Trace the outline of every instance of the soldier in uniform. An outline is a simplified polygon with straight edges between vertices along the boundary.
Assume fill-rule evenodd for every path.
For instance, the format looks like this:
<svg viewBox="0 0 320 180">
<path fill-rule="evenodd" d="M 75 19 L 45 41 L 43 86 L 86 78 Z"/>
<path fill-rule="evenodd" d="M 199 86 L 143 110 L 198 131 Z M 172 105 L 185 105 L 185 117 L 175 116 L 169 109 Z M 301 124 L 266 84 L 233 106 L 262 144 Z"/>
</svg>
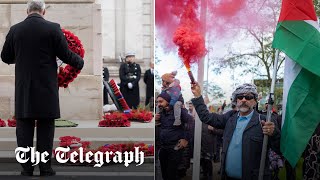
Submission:
<svg viewBox="0 0 320 180">
<path fill-rule="evenodd" d="M 138 106 L 140 102 L 139 87 L 139 81 L 141 77 L 141 70 L 140 65 L 134 62 L 135 58 L 135 54 L 133 53 L 127 53 L 125 59 L 125 63 L 122 63 L 119 70 L 119 74 L 121 82 L 120 85 L 120 90 L 128 104 L 130 108 L 132 108 L 136 109 Z"/>
</svg>

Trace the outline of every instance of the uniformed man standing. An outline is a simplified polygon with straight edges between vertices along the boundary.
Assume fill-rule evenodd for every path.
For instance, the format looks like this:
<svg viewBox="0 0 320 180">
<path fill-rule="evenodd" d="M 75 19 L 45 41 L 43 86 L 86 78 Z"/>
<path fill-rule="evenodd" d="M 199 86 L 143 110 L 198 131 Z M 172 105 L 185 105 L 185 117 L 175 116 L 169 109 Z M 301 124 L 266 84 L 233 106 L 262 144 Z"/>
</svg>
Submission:
<svg viewBox="0 0 320 180">
<path fill-rule="evenodd" d="M 124 97 L 127 102 L 128 106 L 135 109 L 137 108 L 140 102 L 139 87 L 139 81 L 141 77 L 141 70 L 140 65 L 134 62 L 135 58 L 135 54 L 133 53 L 127 53 L 125 59 L 125 63 L 121 64 L 119 71 L 119 74 L 121 82 L 120 86 L 120 90 Z"/>
</svg>

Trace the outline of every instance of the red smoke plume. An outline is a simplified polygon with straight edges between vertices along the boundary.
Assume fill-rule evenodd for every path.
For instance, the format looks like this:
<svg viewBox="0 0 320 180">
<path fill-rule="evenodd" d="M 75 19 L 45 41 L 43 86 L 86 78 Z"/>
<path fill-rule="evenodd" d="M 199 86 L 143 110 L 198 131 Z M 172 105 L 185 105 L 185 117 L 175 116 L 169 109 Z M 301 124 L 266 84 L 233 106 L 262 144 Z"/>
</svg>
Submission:
<svg viewBox="0 0 320 180">
<path fill-rule="evenodd" d="M 163 42 L 166 50 L 175 50 L 175 45 L 178 46 L 179 55 L 183 60 L 186 67 L 190 70 L 190 64 L 198 62 L 206 53 L 204 36 L 206 32 L 203 31 L 204 24 L 199 20 L 199 6 L 202 0 L 156 0 L 156 18 L 157 38 Z M 280 6 L 278 1 L 270 0 L 259 1 L 255 0 L 207 0 L 208 7 L 208 13 L 206 25 L 207 31 L 214 32 L 213 36 L 216 38 L 222 38 L 228 34 L 236 35 L 240 29 L 253 28 L 262 31 L 269 31 L 265 29 L 274 29 L 277 20 L 275 19 L 277 10 Z"/>
<path fill-rule="evenodd" d="M 220 17 L 229 18 L 234 16 L 238 14 L 238 13 L 241 9 L 245 8 L 246 2 L 246 0 L 222 0 L 219 2 L 210 0 L 209 2 L 208 0 L 208 8 L 211 14 L 212 13 L 216 15 L 214 16 Z"/>
<path fill-rule="evenodd" d="M 200 32 L 202 26 L 197 16 L 196 11 L 199 8 L 195 0 L 189 0 L 186 4 L 183 13 L 181 14 L 180 25 L 174 33 L 173 38 L 173 42 L 178 46 L 179 56 L 183 59 L 183 63 L 184 63 L 188 70 L 190 70 L 190 64 L 198 62 L 206 53 L 205 45 L 204 34 Z"/>
<path fill-rule="evenodd" d="M 202 34 L 199 33 L 188 27 L 184 26 L 180 26 L 174 34 L 173 40 L 176 45 L 178 46 L 179 55 L 182 59 L 183 57 L 183 62 L 187 68 L 189 71 L 190 69 L 190 64 L 198 62 L 205 54 L 206 52 L 205 46 L 205 42 Z"/>
</svg>

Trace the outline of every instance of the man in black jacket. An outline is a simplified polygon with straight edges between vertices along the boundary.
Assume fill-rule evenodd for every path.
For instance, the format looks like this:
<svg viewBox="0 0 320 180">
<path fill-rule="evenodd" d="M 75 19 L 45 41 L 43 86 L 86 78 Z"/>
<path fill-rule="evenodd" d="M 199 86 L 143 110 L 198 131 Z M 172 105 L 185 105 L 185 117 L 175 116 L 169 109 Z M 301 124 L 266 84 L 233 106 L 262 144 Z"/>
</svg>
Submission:
<svg viewBox="0 0 320 180">
<path fill-rule="evenodd" d="M 150 104 L 150 100 L 154 98 L 151 97 L 154 97 L 154 63 L 152 60 L 150 63 L 150 69 L 147 70 L 144 75 L 144 81 L 146 85 L 146 98 L 145 105 L 146 107 L 149 103 Z M 153 103 L 153 102 L 151 103 L 152 105 Z"/>
<path fill-rule="evenodd" d="M 7 35 L 1 54 L 2 61 L 8 64 L 15 64 L 15 116 L 17 120 L 16 127 L 17 145 L 20 147 L 33 147 L 33 141 L 35 121 L 37 119 L 37 150 L 41 153 L 48 152 L 50 157 L 47 163 L 40 162 L 39 167 L 41 176 L 51 176 L 56 174 L 51 167 L 51 158 L 53 145 L 54 131 L 54 120 L 60 117 L 57 70 L 56 56 L 64 62 L 80 70 L 83 68 L 84 62 L 82 58 L 69 50 L 67 42 L 59 24 L 47 21 L 43 17 L 45 13 L 45 3 L 41 0 L 28 1 L 28 7 L 27 11 L 28 17 L 23 21 L 11 27 Z M 23 168 L 21 175 L 32 176 L 34 168 L 29 160 L 27 163 L 21 164 Z M 26 157 L 30 157 L 30 152 Z"/>
<path fill-rule="evenodd" d="M 270 136 L 268 144 L 275 152 L 279 152 L 280 146 L 280 132 L 276 125 L 276 121 L 269 122 L 265 122 L 265 116 L 258 114 L 254 109 L 257 102 L 257 93 L 256 86 L 251 84 L 245 84 L 241 85 L 234 91 L 232 100 L 235 102 L 239 111 L 232 110 L 224 114 L 209 113 L 201 95 L 201 90 L 199 84 L 193 84 L 191 89 L 195 97 L 192 101 L 201 121 L 216 128 L 224 129 L 223 139 L 222 162 L 221 166 L 223 179 L 227 179 L 232 180 L 236 179 L 253 180 L 258 179 L 259 170 L 262 148 L 264 134 Z M 269 162 L 267 156 L 265 166 L 264 179 L 271 179 L 271 173 L 269 169 Z"/>
<path fill-rule="evenodd" d="M 173 124 L 175 120 L 173 109 L 169 105 L 170 99 L 171 99 L 170 95 L 163 91 L 157 98 L 157 104 L 160 109 L 162 109 L 160 113 L 156 114 L 156 121 L 160 121 L 161 125 L 160 136 L 161 150 L 160 148 L 159 157 L 160 163 L 162 176 L 164 180 L 179 180 L 180 178 L 178 175 L 178 167 L 182 160 L 183 156 L 183 149 L 187 146 L 190 139 L 190 132 L 186 126 L 190 120 L 191 122 L 193 117 L 189 115 L 186 109 L 183 108 L 181 111 L 181 118 L 182 124 L 178 126 L 174 126 Z"/>
</svg>

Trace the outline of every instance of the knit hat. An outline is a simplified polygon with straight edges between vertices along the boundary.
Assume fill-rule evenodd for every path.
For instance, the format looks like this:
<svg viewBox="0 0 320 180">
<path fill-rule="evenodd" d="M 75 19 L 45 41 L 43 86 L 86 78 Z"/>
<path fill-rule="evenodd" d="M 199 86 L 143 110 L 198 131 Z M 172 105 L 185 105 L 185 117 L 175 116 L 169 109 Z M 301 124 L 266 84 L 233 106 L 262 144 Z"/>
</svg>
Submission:
<svg viewBox="0 0 320 180">
<path fill-rule="evenodd" d="M 236 102 L 236 96 L 240 94 L 250 93 L 254 95 L 255 100 L 257 99 L 258 95 L 257 91 L 257 87 L 253 84 L 252 84 L 247 83 L 243 84 L 237 87 L 235 91 L 232 94 L 232 101 L 235 102 Z"/>
<path fill-rule="evenodd" d="M 171 99 L 171 96 L 167 93 L 165 92 L 167 91 L 162 91 L 161 94 L 158 95 L 158 97 L 160 97 L 167 101 L 169 103 Z"/>
<path fill-rule="evenodd" d="M 172 71 L 174 72 L 168 73 L 163 74 L 161 78 L 163 79 L 161 80 L 171 83 L 173 82 L 175 77 L 177 73 L 177 71 Z"/>
</svg>

